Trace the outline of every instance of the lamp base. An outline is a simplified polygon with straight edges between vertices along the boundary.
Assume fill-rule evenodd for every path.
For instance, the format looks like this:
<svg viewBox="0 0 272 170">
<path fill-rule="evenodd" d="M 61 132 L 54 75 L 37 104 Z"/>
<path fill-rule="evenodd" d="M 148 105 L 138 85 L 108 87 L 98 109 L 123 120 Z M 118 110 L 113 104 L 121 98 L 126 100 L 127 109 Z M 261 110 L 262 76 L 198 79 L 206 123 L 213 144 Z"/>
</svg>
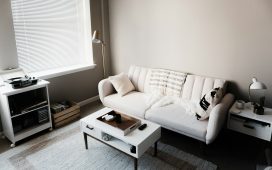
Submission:
<svg viewBox="0 0 272 170">
<path fill-rule="evenodd" d="M 254 107 L 253 112 L 259 115 L 263 115 L 264 113 L 264 108 L 261 106 L 255 103 L 254 102 Z"/>
</svg>

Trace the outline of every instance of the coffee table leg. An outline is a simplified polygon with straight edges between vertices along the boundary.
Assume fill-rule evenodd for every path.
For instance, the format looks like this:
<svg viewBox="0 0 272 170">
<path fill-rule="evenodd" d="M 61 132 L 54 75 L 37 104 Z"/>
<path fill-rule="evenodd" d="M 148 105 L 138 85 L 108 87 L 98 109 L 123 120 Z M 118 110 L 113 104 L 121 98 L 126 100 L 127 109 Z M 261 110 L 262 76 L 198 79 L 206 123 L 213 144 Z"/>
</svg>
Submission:
<svg viewBox="0 0 272 170">
<path fill-rule="evenodd" d="M 157 140 L 154 144 L 154 151 L 153 156 L 157 156 Z"/>
<path fill-rule="evenodd" d="M 85 144 L 85 148 L 88 149 L 87 136 L 87 134 L 83 132 Z"/>
<path fill-rule="evenodd" d="M 138 159 L 136 158 L 134 158 L 134 170 L 137 170 L 138 163 Z"/>
</svg>

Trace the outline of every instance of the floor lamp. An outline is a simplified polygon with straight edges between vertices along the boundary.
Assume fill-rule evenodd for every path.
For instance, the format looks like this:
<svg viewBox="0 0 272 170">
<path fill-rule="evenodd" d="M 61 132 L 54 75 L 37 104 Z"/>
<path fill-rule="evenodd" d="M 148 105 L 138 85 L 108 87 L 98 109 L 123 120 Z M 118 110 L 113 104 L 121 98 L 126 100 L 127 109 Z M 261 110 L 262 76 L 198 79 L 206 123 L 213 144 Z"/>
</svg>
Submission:
<svg viewBox="0 0 272 170">
<path fill-rule="evenodd" d="M 101 51 L 103 66 L 103 78 L 107 77 L 106 76 L 105 73 L 106 75 L 105 66 L 105 46 L 104 42 L 100 39 L 99 38 L 99 32 L 96 30 L 94 30 L 92 38 L 92 42 L 97 44 L 101 44 Z"/>
</svg>

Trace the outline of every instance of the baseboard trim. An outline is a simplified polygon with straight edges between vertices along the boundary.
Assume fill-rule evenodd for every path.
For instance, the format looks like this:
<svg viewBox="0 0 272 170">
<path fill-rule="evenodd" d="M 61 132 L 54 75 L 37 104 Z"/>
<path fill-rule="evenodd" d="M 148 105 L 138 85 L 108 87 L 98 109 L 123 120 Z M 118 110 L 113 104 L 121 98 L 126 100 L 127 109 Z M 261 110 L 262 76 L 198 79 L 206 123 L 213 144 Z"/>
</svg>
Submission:
<svg viewBox="0 0 272 170">
<path fill-rule="evenodd" d="M 82 106 L 86 105 L 95 101 L 99 100 L 99 95 L 92 97 L 77 103 L 80 104 L 78 105 Z"/>
</svg>

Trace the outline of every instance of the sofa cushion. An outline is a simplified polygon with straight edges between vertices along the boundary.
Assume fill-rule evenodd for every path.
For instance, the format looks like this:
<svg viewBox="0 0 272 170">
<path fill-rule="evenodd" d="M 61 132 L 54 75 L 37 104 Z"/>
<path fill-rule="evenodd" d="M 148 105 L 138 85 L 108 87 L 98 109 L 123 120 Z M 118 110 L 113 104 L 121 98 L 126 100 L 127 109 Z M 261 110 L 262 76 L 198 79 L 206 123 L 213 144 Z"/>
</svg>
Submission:
<svg viewBox="0 0 272 170">
<path fill-rule="evenodd" d="M 104 105 L 118 111 L 122 112 L 122 113 L 134 115 L 138 117 L 144 118 L 145 111 L 150 107 L 146 101 L 147 97 L 147 94 L 139 92 L 133 91 L 122 97 L 116 93 L 108 96 L 104 98 Z"/>
<path fill-rule="evenodd" d="M 203 121 L 198 121 L 195 117 L 195 116 L 188 115 L 185 108 L 178 104 L 172 104 L 164 107 L 153 108 L 148 110 L 147 111 L 145 115 L 146 119 L 157 123 L 168 129 L 170 129 L 177 132 L 185 134 L 185 135 L 193 137 L 200 140 L 205 141 L 208 123 L 207 119 Z"/>
</svg>

